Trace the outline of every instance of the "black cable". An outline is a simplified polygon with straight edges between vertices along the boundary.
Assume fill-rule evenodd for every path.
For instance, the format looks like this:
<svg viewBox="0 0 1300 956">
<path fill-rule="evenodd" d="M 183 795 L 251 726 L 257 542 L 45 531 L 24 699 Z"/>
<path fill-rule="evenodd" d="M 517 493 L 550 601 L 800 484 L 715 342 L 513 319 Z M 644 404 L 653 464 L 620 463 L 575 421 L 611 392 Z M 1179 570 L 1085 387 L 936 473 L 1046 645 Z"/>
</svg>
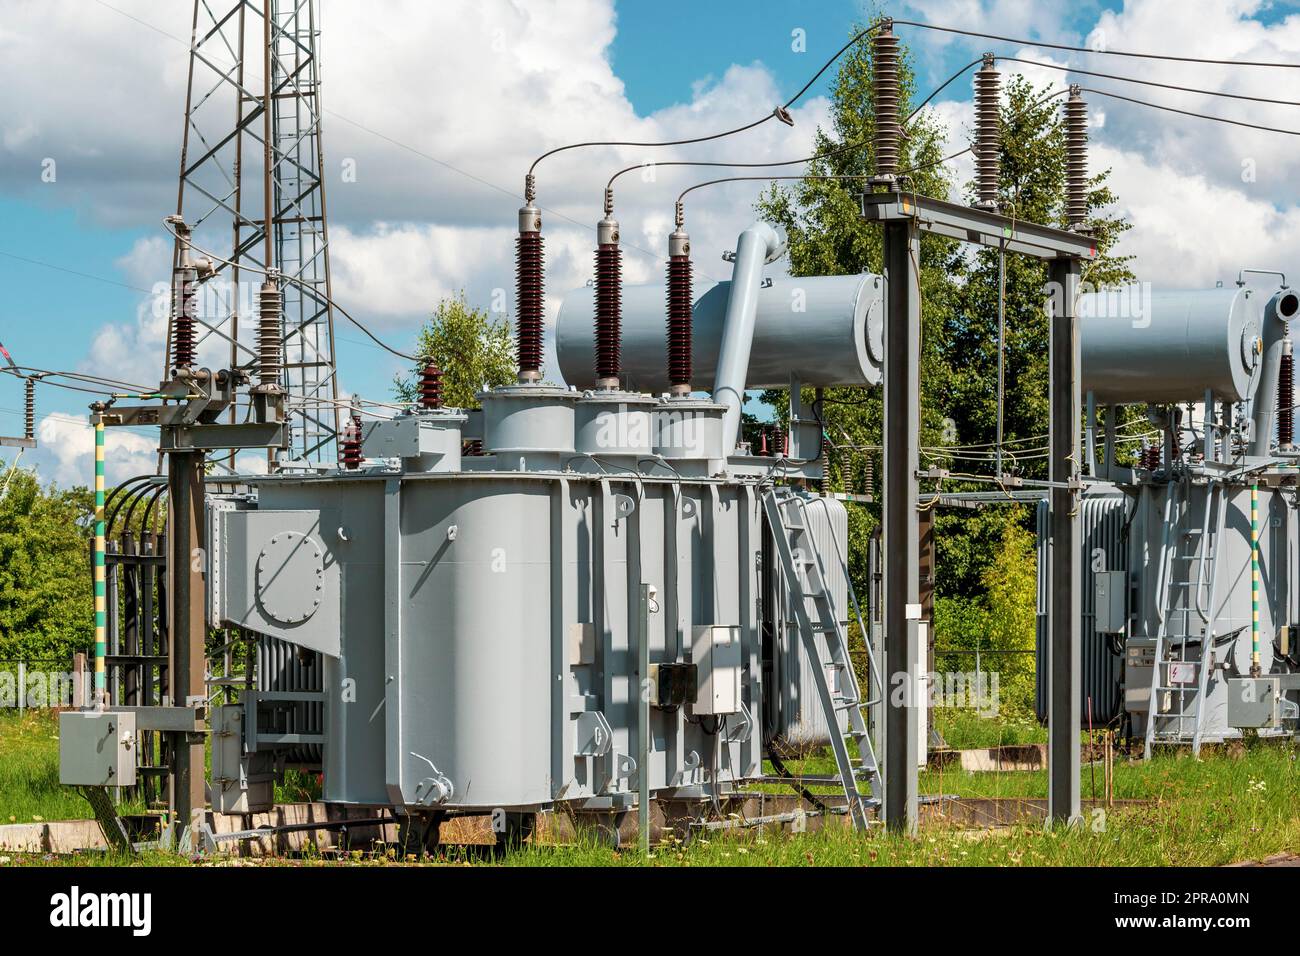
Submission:
<svg viewBox="0 0 1300 956">
<path fill-rule="evenodd" d="M 1267 67 L 1300 69 L 1300 63 L 1289 63 L 1273 61 L 1249 61 L 1203 58 L 1107 49 L 1097 50 L 1041 41 L 1010 37 L 895 18 L 892 24 L 910 26 L 919 28 L 1023 45 L 1088 54 L 1096 54 L 1214 65 Z"/>
<path fill-rule="evenodd" d="M 832 157 L 868 145 L 869 139 L 848 144 L 843 144 L 831 150 L 806 157 L 786 161 L 758 162 L 689 161 L 672 161 L 650 164 L 638 164 L 621 169 L 610 178 L 607 184 L 607 189 L 612 188 L 616 180 L 624 174 L 653 165 L 654 167 L 667 166 L 715 167 L 736 168 L 757 168 L 794 165 Z"/>
<path fill-rule="evenodd" d="M 864 38 L 878 31 L 887 22 L 882 20 L 857 33 L 827 61 L 799 91 L 782 105 L 763 117 L 737 128 L 705 136 L 672 141 L 652 142 L 610 141 L 593 141 L 576 143 L 554 148 L 537 157 L 529 168 L 528 175 L 532 176 L 541 161 L 555 154 L 575 148 L 597 146 L 661 147 L 685 145 L 715 140 L 752 129 L 774 118 L 778 118 L 792 126 L 787 110 L 803 96 L 831 65 L 835 63 L 844 52 Z"/>
<path fill-rule="evenodd" d="M 1072 73 L 1189 93 L 1277 105 L 1300 106 L 1300 101 L 1282 100 L 1221 91 L 1209 90 L 1165 83 L 1133 77 L 1086 70 L 1080 68 L 1014 57 L 997 56 L 996 60 L 1031 65 L 1068 73 Z"/>
<path fill-rule="evenodd" d="M 793 180 L 851 180 L 868 178 L 868 174 L 827 175 L 810 174 L 779 176 L 752 176 L 726 177 L 696 184 L 683 191 L 678 197 L 677 202 L 682 202 L 687 194 L 695 189 L 722 183 L 740 181 Z M 897 175 L 902 176 L 941 165 L 972 151 L 973 147 L 968 147 L 957 152 L 933 161 L 917 165 L 900 171 Z M 1062 89 L 1050 93 L 1026 105 L 1011 118 L 1009 122 L 1016 122 L 1029 110 L 1068 93 L 1069 89 Z M 834 152 L 839 152 L 848 147 L 842 147 Z M 835 155 L 833 152 L 821 155 Z M 915 111 L 907 118 L 910 120 Z"/>
<path fill-rule="evenodd" d="M 823 180 L 864 180 L 870 178 L 869 172 L 859 174 L 831 175 L 812 174 L 775 176 L 749 176 L 727 177 L 694 184 L 683 191 L 678 197 L 677 202 L 682 202 L 685 196 L 694 190 L 721 183 L 745 181 L 808 180 L 812 181 Z"/>
<path fill-rule="evenodd" d="M 412 362 L 420 362 L 419 358 L 400 351 L 386 344 L 339 304 L 312 284 L 285 273 L 278 273 L 277 278 L 308 290 L 312 295 L 336 310 L 377 345 L 397 357 Z M 215 254 L 194 244 L 191 239 L 182 239 L 172 228 L 170 223 L 164 220 L 164 227 L 173 238 L 186 244 L 191 250 L 213 261 L 235 268 L 269 277 L 272 270 L 246 263 L 240 264 Z"/>
<path fill-rule="evenodd" d="M 1300 131 L 1266 126 L 1171 107 L 1140 100 L 1115 93 L 1083 87 L 1079 87 L 1079 91 L 1116 99 L 1143 106 L 1197 118 L 1205 119 L 1251 129 L 1296 136 L 1300 136 Z"/>
<path fill-rule="evenodd" d="M 555 148 L 538 156 L 529 168 L 529 176 L 533 175 L 538 164 L 543 160 L 558 153 L 577 148 L 601 146 L 652 147 L 676 146 L 711 141 L 749 130 L 758 126 L 779 115 L 777 109 L 760 119 L 733 129 L 701 137 L 673 141 L 651 142 L 616 141 L 591 141 L 575 143 Z"/>
<path fill-rule="evenodd" d="M 971 62 L 956 72 L 935 89 L 914 109 L 909 114 L 902 124 L 904 127 L 928 104 L 949 85 L 973 67 L 980 65 L 983 61 L 982 57 Z"/>
<path fill-rule="evenodd" d="M 777 754 L 769 749 L 768 758 L 778 775 L 787 779 L 790 785 L 800 797 L 828 815 L 833 812 L 832 808 L 817 795 L 808 790 L 797 777 L 788 770 Z"/>
<path fill-rule="evenodd" d="M 864 139 L 806 157 L 784 161 L 760 162 L 684 161 L 671 161 L 649 164 L 643 163 L 626 167 L 613 174 L 607 183 L 607 190 L 612 189 L 616 180 L 626 173 L 645 168 L 648 164 L 655 167 L 668 166 L 714 167 L 737 168 L 758 168 L 794 165 L 833 157 L 857 148 L 867 146 L 871 139 Z M 905 126 L 944 89 L 963 74 L 982 62 L 982 58 L 973 61 L 960 69 L 931 92 L 922 103 L 909 113 L 902 125 Z"/>
</svg>

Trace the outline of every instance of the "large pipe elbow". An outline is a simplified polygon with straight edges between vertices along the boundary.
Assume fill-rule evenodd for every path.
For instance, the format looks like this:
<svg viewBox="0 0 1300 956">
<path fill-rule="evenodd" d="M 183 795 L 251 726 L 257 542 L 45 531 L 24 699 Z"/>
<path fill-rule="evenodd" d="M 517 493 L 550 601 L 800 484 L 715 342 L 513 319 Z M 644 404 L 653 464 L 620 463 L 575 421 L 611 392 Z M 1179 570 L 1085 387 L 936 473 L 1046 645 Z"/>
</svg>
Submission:
<svg viewBox="0 0 1300 956">
<path fill-rule="evenodd" d="M 768 223 L 756 222 L 740 233 L 734 258 L 732 279 L 724 320 L 721 344 L 712 397 L 715 402 L 726 406 L 724 421 L 724 438 L 730 451 L 738 440 L 746 380 L 750 358 L 764 265 L 776 259 L 785 251 L 786 239 L 781 231 Z"/>
<path fill-rule="evenodd" d="M 1282 289 L 1271 297 L 1264 307 L 1261 332 L 1262 342 L 1262 356 L 1260 382 L 1254 392 L 1251 437 L 1249 452 L 1250 456 L 1263 457 L 1269 455 L 1274 437 L 1278 408 L 1277 396 L 1280 364 L 1284 347 L 1283 343 L 1289 323 L 1295 319 L 1300 308 L 1300 299 L 1295 290 Z"/>
</svg>

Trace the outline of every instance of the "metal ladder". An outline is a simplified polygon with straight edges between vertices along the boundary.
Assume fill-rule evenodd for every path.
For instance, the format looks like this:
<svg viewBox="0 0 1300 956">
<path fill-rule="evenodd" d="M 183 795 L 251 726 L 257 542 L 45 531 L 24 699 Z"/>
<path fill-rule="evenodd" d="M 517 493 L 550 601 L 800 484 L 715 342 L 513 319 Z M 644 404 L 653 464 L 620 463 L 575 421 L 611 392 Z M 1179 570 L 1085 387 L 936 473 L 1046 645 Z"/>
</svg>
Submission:
<svg viewBox="0 0 1300 956">
<path fill-rule="evenodd" d="M 1154 652 L 1151 689 L 1143 757 L 1149 760 L 1154 744 L 1192 744 L 1193 755 L 1199 755 L 1203 728 L 1203 703 L 1207 694 L 1209 673 L 1212 668 L 1216 617 L 1218 544 L 1226 521 L 1227 495 L 1222 483 L 1212 482 L 1207 486 L 1204 510 L 1199 528 L 1191 523 L 1193 512 L 1189 499 L 1181 517 L 1171 524 L 1169 509 L 1176 508 L 1175 489 L 1171 489 L 1166 514 L 1166 528 L 1158 593 L 1158 625 Z M 1195 693 L 1191 692 L 1192 683 L 1171 679 L 1175 664 L 1193 668 Z M 1195 642 L 1201 647 L 1195 658 L 1188 655 L 1188 644 Z M 1169 706 L 1163 714 L 1160 705 L 1166 694 Z M 1182 551 L 1186 542 L 1192 542 L 1191 551 Z"/>
<path fill-rule="evenodd" d="M 866 829 L 869 823 L 868 809 L 881 805 L 881 780 L 876 756 L 862 708 L 872 703 L 862 698 L 848 652 L 846 630 L 837 615 L 828 590 L 825 570 L 807 521 L 807 502 L 797 494 L 772 488 L 763 496 L 764 506 L 789 595 L 822 710 L 828 725 L 839 778 L 847 800 L 848 811 L 856 829 Z M 823 660 L 815 637 L 824 634 L 829 660 Z M 870 797 L 858 790 L 858 781 L 866 780 L 872 789 Z M 848 732 L 840 731 L 840 713 L 848 713 Z M 849 739 L 856 745 L 858 754 L 856 763 L 848 748 Z M 815 622 L 810 615 L 807 603 L 811 599 L 818 615 Z M 831 687 L 828 670 L 834 674 L 836 687 Z M 862 631 L 870 649 L 868 632 Z M 876 673 L 874 659 L 871 663 L 872 673 Z"/>
</svg>

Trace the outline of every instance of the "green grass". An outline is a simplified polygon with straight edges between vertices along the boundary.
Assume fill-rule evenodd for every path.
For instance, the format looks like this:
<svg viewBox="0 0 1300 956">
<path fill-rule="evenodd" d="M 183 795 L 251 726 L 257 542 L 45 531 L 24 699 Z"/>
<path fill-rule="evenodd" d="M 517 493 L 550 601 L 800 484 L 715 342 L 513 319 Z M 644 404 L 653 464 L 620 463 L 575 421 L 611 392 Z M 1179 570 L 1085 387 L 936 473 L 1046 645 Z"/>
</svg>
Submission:
<svg viewBox="0 0 1300 956">
<path fill-rule="evenodd" d="M 52 712 L 40 710 L 16 711 L 0 711 L 0 823 L 23 823 L 50 820 L 88 818 L 91 814 L 89 804 L 78 792 L 60 785 L 58 777 L 58 723 Z"/>
<path fill-rule="evenodd" d="M 90 804 L 77 792 L 58 783 L 58 717 L 54 711 L 33 709 L 21 713 L 14 710 L 0 711 L 0 823 L 21 823 L 90 818 Z M 310 802 L 320 798 L 321 788 L 317 775 L 289 768 L 276 786 L 276 802 Z M 125 802 L 119 807 L 122 813 L 141 812 L 143 805 Z"/>
<path fill-rule="evenodd" d="M 932 825 L 914 839 L 876 831 L 864 836 L 835 826 L 822 833 L 793 835 L 773 830 L 746 831 L 685 841 L 686 834 L 655 850 L 648 861 L 632 850 L 615 850 L 589 837 L 565 846 L 529 846 L 508 856 L 503 865 L 555 866 L 1012 865 L 1217 865 L 1300 849 L 1300 745 L 1257 741 L 1206 749 L 1198 761 L 1185 752 L 1163 752 L 1147 763 L 1115 757 L 1115 798 L 1147 800 L 1146 805 L 1113 808 L 1103 817 L 1089 817 L 1082 827 L 1047 830 L 1035 822 L 987 832 Z M 87 817 L 90 811 L 83 798 L 57 785 L 57 724 L 50 714 L 0 714 L 0 823 Z M 1047 796 L 1046 772 L 973 773 L 953 769 L 921 773 L 921 793 L 1024 798 Z M 968 747 L 1030 741 L 1042 729 L 940 715 L 940 726 L 948 740 Z M 5 863 L 180 864 L 188 861 L 166 853 L 128 860 L 101 852 L 56 859 L 11 853 Z M 280 799 L 311 799 L 317 784 L 314 775 L 298 775 L 278 790 Z M 828 756 L 787 762 L 792 771 L 819 775 L 834 770 Z M 486 863 L 473 853 L 452 849 L 445 863 Z M 362 854 L 343 862 L 354 866 L 385 863 L 384 854 Z M 340 865 L 329 860 L 310 858 L 261 865 Z M 1083 797 L 1092 796 L 1092 771 L 1085 765 L 1081 775 Z M 1100 793 L 1102 774 L 1096 767 L 1096 786 Z"/>
<path fill-rule="evenodd" d="M 1015 718 L 987 719 L 970 710 L 942 709 L 935 712 L 934 723 L 947 745 L 953 749 L 973 749 L 1047 742 L 1047 729 L 1029 717 Z"/>
</svg>

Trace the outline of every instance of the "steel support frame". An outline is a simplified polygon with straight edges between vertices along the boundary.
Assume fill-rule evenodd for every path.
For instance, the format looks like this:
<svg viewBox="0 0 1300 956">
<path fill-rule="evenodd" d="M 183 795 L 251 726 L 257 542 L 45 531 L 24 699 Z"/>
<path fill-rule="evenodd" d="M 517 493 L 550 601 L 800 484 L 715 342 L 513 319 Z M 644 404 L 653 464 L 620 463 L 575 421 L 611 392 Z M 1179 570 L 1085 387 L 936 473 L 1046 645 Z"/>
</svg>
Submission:
<svg viewBox="0 0 1300 956">
<path fill-rule="evenodd" d="M 918 630 L 920 615 L 919 580 L 920 534 L 916 470 L 919 459 L 920 406 L 920 302 L 919 291 L 920 230 L 914 217 L 887 220 L 884 225 L 883 255 L 885 283 L 883 473 L 882 551 L 884 743 L 883 816 L 886 827 L 911 833 L 917 829 L 919 739 L 915 710 L 922 702 L 916 699 L 920 669 Z"/>
<path fill-rule="evenodd" d="M 200 452 L 176 452 L 168 455 L 168 521 L 169 551 L 170 653 L 169 682 L 173 705 L 188 706 L 206 702 L 206 620 L 202 554 L 204 546 L 204 454 Z M 193 826 L 195 816 L 205 811 L 205 747 L 201 734 L 176 734 L 173 751 L 174 771 L 170 779 L 171 793 L 170 806 L 182 827 Z"/>
<path fill-rule="evenodd" d="M 1049 479 L 1054 483 L 1048 495 L 1048 524 L 1047 651 L 1049 743 L 1048 822 L 1075 822 L 1081 819 L 1080 790 L 1081 626 L 1081 585 L 1079 516 L 1080 474 L 1079 424 L 1081 415 L 1077 321 L 1080 264 L 1077 258 L 1052 260 L 1049 267 L 1050 302 L 1049 349 Z"/>
<path fill-rule="evenodd" d="M 226 344 L 229 366 L 255 370 L 258 358 L 246 333 L 256 316 L 256 295 L 245 288 L 241 297 L 240 283 L 259 285 L 267 266 L 281 271 L 283 328 L 281 382 L 287 393 L 288 460 L 334 465 L 340 422 L 323 160 L 319 49 L 319 0 L 194 0 L 191 46 L 176 209 L 194 229 L 194 245 L 219 256 L 213 279 L 205 282 L 198 316 L 200 353 L 212 357 L 205 346 L 209 337 Z M 231 406 L 227 416 L 232 425 L 242 420 L 247 408 Z M 233 471 L 233 453 L 213 459 L 214 465 Z M 162 377 L 169 377 L 171 351 L 170 326 Z M 270 130 L 270 177 L 264 168 L 268 125 Z M 178 261 L 181 244 L 177 242 L 172 266 Z M 270 224 L 263 209 L 270 198 Z M 269 58 L 264 37 L 270 32 Z M 271 197 L 264 196 L 268 177 Z"/>
<path fill-rule="evenodd" d="M 1049 823 L 1080 821 L 1080 774 L 1081 626 L 1078 503 L 1080 491 L 1079 421 L 1081 412 L 1078 369 L 1077 300 L 1081 261 L 1097 258 L 1096 242 L 1089 236 L 1004 217 L 1000 214 L 915 195 L 881 193 L 862 196 L 863 218 L 882 223 L 885 290 L 882 565 L 883 644 L 885 660 L 884 821 L 888 828 L 915 833 L 918 821 L 919 728 L 913 708 L 920 705 L 921 656 L 917 631 L 920 617 L 918 482 L 920 415 L 920 232 L 925 231 L 1045 260 L 1049 262 L 1050 379 L 1048 616 L 1049 726 Z"/>
</svg>

